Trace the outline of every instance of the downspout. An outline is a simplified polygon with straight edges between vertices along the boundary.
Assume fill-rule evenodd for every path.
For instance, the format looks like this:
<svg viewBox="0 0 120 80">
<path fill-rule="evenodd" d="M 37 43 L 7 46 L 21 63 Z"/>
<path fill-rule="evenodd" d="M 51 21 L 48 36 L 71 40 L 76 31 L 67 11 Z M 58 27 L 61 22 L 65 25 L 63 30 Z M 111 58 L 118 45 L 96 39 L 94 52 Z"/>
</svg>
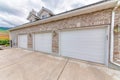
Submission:
<svg viewBox="0 0 120 80">
<path fill-rule="evenodd" d="M 116 5 L 112 11 L 111 26 L 111 31 L 110 29 L 111 35 L 111 39 L 110 37 L 111 42 L 110 47 L 110 59 L 111 63 L 118 65 L 118 64 L 113 61 L 114 48 L 114 32 L 115 20 L 115 13 L 116 9 L 120 6 L 120 0 L 117 0 L 117 4 Z M 119 66 L 120 66 L 120 65 L 119 64 Z"/>
</svg>

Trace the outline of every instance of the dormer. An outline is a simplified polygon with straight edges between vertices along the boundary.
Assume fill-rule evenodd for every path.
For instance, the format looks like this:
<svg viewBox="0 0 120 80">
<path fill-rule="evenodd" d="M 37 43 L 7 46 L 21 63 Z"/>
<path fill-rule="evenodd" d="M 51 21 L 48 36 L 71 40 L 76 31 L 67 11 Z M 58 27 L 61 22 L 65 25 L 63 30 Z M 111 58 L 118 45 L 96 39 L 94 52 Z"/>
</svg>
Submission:
<svg viewBox="0 0 120 80">
<path fill-rule="evenodd" d="M 37 14 L 40 19 L 44 19 L 52 16 L 55 14 L 53 12 L 46 8 L 42 7 L 42 9 L 37 13 L 39 14 Z"/>
<path fill-rule="evenodd" d="M 27 16 L 27 21 L 28 19 L 31 23 L 32 22 L 36 21 L 40 19 L 37 15 L 37 13 L 33 8 L 31 12 L 30 11 L 28 18 Z"/>
</svg>

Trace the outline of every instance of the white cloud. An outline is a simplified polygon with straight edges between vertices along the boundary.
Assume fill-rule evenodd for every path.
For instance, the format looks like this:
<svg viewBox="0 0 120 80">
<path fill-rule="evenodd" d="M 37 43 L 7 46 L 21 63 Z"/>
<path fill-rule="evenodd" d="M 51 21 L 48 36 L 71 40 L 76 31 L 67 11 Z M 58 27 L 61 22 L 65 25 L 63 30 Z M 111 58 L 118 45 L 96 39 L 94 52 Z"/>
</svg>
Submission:
<svg viewBox="0 0 120 80">
<path fill-rule="evenodd" d="M 31 10 L 34 9 L 38 12 L 41 8 L 43 6 L 51 10 L 55 13 L 59 13 L 73 9 L 81 6 L 90 4 L 96 2 L 101 1 L 99 0 L 70 0 L 72 1 L 68 0 L 0 0 L 0 27 L 12 27 L 23 24 L 24 23 L 29 22 L 26 19 L 26 18 Z"/>
<path fill-rule="evenodd" d="M 7 26 L 11 27 L 14 26 L 10 24 L 5 22 L 5 21 L 0 20 L 0 25 L 3 26 Z"/>
</svg>

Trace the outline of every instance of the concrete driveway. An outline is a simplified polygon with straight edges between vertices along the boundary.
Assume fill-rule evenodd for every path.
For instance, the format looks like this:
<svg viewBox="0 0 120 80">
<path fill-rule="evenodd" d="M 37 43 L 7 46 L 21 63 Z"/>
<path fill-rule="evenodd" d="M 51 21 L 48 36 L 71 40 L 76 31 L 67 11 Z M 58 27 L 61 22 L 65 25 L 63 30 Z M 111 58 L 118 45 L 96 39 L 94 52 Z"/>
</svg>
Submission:
<svg viewBox="0 0 120 80">
<path fill-rule="evenodd" d="M 12 48 L 14 49 L 10 49 L 2 50 L 0 52 L 0 80 L 120 80 L 120 71 L 113 70 L 106 67 L 102 65 L 98 64 L 91 63 L 83 61 L 71 59 L 61 57 L 57 57 L 45 54 L 40 53 L 38 52 L 34 52 L 26 50 L 18 49 Z"/>
</svg>

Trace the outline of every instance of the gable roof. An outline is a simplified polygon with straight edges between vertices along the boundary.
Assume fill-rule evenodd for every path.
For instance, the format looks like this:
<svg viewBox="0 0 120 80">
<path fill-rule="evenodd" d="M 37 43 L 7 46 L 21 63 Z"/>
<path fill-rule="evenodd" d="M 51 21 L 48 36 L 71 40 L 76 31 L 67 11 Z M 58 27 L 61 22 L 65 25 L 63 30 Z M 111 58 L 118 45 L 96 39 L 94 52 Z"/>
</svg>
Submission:
<svg viewBox="0 0 120 80">
<path fill-rule="evenodd" d="M 36 19 L 40 19 L 36 14 L 36 12 L 33 8 L 32 10 L 29 14 L 27 18 L 28 21 L 31 17 L 34 17 Z"/>
<path fill-rule="evenodd" d="M 42 8 L 38 13 L 37 15 L 40 16 L 43 11 L 45 11 L 49 13 L 51 15 L 55 15 L 52 11 L 44 7 L 42 7 Z"/>
<path fill-rule="evenodd" d="M 109 1 L 102 1 L 89 5 L 85 6 L 75 9 L 65 12 L 58 14 L 48 18 L 36 21 L 31 23 L 27 23 L 19 26 L 17 27 L 13 27 L 15 28 L 10 29 L 10 31 L 22 28 L 36 25 L 49 22 L 58 20 L 71 17 L 83 14 L 94 12 L 100 10 L 111 8 L 112 8 L 116 5 L 117 1 L 111 0 Z"/>
</svg>

